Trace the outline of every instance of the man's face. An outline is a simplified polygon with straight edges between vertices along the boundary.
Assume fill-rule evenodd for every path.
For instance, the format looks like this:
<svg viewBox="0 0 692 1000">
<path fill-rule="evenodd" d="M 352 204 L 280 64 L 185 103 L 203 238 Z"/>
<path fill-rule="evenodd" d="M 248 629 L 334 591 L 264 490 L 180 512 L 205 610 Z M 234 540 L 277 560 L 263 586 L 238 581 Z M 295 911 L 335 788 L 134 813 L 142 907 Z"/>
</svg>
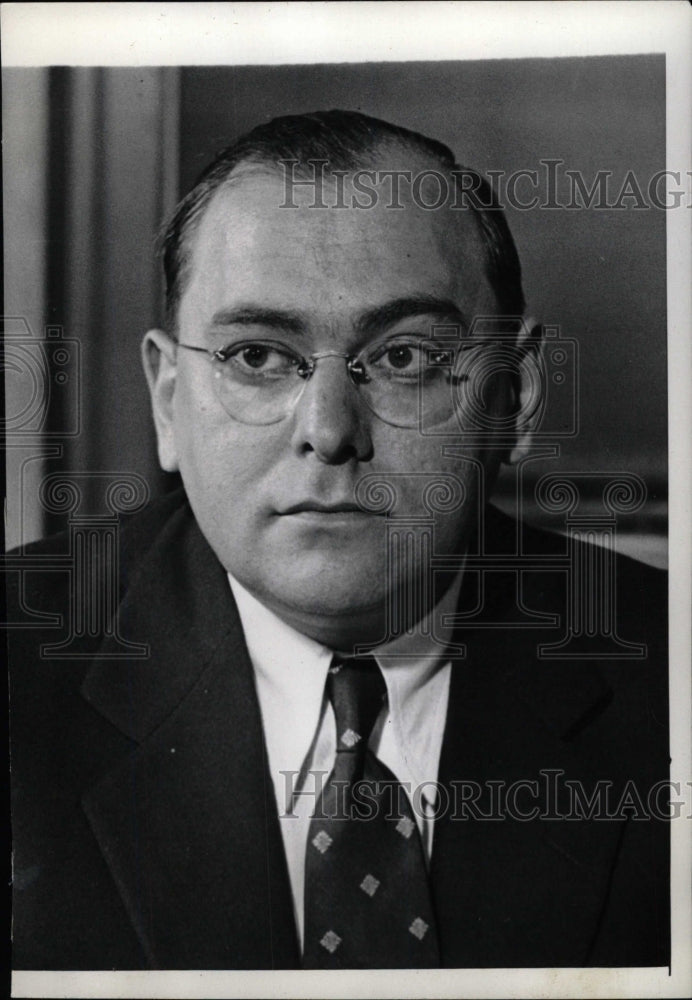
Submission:
<svg viewBox="0 0 692 1000">
<path fill-rule="evenodd" d="M 391 426 L 368 410 L 341 357 L 321 358 L 293 410 L 275 424 L 254 425 L 231 418 L 214 390 L 212 365 L 206 355 L 168 347 L 158 332 L 158 369 L 151 375 L 162 463 L 169 469 L 179 469 L 199 525 L 224 567 L 261 601 L 296 628 L 333 647 L 347 649 L 354 642 L 371 641 L 381 636 L 386 597 L 420 572 L 417 556 L 403 558 L 396 568 L 387 570 L 387 516 L 355 509 L 355 489 L 364 475 L 375 474 L 395 487 L 394 516 L 429 516 L 423 501 L 424 488 L 440 473 L 453 473 L 466 485 L 467 500 L 456 510 L 436 517 L 435 550 L 440 553 L 462 552 L 475 516 L 479 477 L 474 462 L 482 461 L 493 476 L 497 461 L 475 448 L 467 451 L 470 461 L 442 455 L 444 444 L 462 445 L 456 422 L 449 426 L 449 437 L 423 435 L 418 427 Z M 235 339 L 287 341 L 305 356 L 330 351 L 354 355 L 375 338 L 407 334 L 431 337 L 431 326 L 457 319 L 434 307 L 405 316 L 363 333 L 363 317 L 403 299 L 451 300 L 467 318 L 498 312 L 494 296 L 484 273 L 482 244 L 469 213 L 424 210 L 411 203 L 399 210 L 388 207 L 385 192 L 373 209 L 311 207 L 312 193 L 293 192 L 299 209 L 280 208 L 286 197 L 281 176 L 253 171 L 216 192 L 191 239 L 192 259 L 179 310 L 179 342 L 217 350 Z M 281 329 L 282 314 L 292 317 Z M 269 323 L 259 313 L 272 313 Z"/>
</svg>

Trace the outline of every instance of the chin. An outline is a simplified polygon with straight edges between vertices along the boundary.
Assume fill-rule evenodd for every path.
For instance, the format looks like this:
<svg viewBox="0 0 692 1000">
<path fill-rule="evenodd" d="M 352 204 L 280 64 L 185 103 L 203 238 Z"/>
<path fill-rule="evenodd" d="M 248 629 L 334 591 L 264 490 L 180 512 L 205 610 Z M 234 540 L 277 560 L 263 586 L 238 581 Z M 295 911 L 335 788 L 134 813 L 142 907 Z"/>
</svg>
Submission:
<svg viewBox="0 0 692 1000">
<path fill-rule="evenodd" d="M 281 603 L 295 608 L 303 614 L 321 615 L 331 617 L 365 615 L 384 605 L 386 600 L 385 571 L 383 567 L 370 567 L 366 573 L 360 572 L 357 576 L 351 575 L 343 565 L 332 558 L 331 564 L 320 568 L 319 572 L 304 574 L 293 570 L 286 581 L 273 580 L 273 589 L 276 594 L 281 581 L 280 594 Z"/>
</svg>

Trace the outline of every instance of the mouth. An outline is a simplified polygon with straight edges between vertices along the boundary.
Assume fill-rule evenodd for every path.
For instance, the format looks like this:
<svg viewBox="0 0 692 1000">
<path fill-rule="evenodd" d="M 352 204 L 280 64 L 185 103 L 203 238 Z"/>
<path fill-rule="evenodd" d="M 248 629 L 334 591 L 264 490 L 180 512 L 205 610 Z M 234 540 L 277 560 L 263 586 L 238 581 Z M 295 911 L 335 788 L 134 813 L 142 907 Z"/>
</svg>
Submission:
<svg viewBox="0 0 692 1000">
<path fill-rule="evenodd" d="M 328 502 L 316 500 L 306 500 L 290 506 L 278 512 L 282 515 L 313 514 L 331 515 L 338 514 L 366 514 L 367 512 L 353 502 Z"/>
</svg>

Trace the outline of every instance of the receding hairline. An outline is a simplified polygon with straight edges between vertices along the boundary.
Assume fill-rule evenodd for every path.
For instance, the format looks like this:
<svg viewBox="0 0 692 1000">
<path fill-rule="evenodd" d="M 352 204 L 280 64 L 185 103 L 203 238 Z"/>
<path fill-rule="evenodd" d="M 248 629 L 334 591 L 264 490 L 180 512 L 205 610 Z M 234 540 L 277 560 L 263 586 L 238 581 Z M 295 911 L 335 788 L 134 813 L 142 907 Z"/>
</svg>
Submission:
<svg viewBox="0 0 692 1000">
<path fill-rule="evenodd" d="M 451 176 L 455 200 L 462 194 L 461 212 L 471 211 L 481 234 L 484 271 L 502 312 L 508 315 L 523 314 L 524 306 L 520 262 L 508 223 L 486 178 L 476 170 L 459 164 L 450 148 L 440 141 L 401 126 L 357 112 L 332 109 L 276 118 L 258 126 L 238 138 L 212 161 L 174 210 L 159 239 L 166 282 L 165 297 L 168 329 L 174 335 L 177 325 L 179 303 L 189 279 L 189 267 L 196 231 L 217 191 L 249 173 L 276 172 L 280 164 L 290 164 L 294 177 L 304 176 L 317 163 L 326 175 L 365 171 L 376 165 L 387 170 L 409 170 L 418 163 L 423 171 Z M 458 182 L 461 176 L 471 178 L 471 189 Z M 463 193 L 469 190 L 475 194 L 467 199 Z"/>
<path fill-rule="evenodd" d="M 178 288 L 176 314 L 190 279 L 193 259 L 200 230 L 204 221 L 217 203 L 230 191 L 241 186 L 246 181 L 263 177 L 280 181 L 285 179 L 285 169 L 281 162 L 249 157 L 236 164 L 214 187 L 192 215 L 187 219 L 181 238 L 181 264 L 177 279 Z M 446 168 L 430 157 L 421 155 L 419 150 L 412 148 L 408 151 L 414 156 L 406 167 L 402 165 L 393 167 L 375 155 L 348 171 L 343 168 L 325 165 L 322 176 L 327 185 L 336 186 L 337 178 L 345 174 L 344 181 L 348 183 L 348 174 L 368 170 L 391 171 L 406 170 L 433 171 L 454 182 L 454 167 Z M 449 205 L 428 211 L 421 209 L 420 219 L 439 217 L 439 212 L 444 211 L 446 218 L 454 219 L 459 216 L 464 219 L 469 215 L 473 217 L 472 229 L 467 224 L 463 226 L 463 236 L 459 225 L 452 228 L 459 233 L 459 241 L 472 233 L 483 253 L 486 249 L 480 213 L 469 208 L 454 211 Z M 295 161 L 293 176 L 302 179 L 314 177 L 312 160 L 305 163 Z M 373 154 L 385 152 L 383 148 L 393 146 L 391 142 L 384 141 L 372 150 Z M 483 273 L 498 304 L 498 295 L 488 275 Z M 417 209 L 415 202 L 408 202 L 402 209 Z M 399 143 L 402 153 L 408 152 L 403 143 Z M 344 211 L 330 206 L 325 211 Z M 301 189 L 294 194 L 296 198 L 306 189 Z M 332 193 L 325 187 L 325 195 Z M 366 211 L 369 209 L 350 209 L 357 211 Z M 391 207 L 391 211 L 402 211 Z"/>
</svg>

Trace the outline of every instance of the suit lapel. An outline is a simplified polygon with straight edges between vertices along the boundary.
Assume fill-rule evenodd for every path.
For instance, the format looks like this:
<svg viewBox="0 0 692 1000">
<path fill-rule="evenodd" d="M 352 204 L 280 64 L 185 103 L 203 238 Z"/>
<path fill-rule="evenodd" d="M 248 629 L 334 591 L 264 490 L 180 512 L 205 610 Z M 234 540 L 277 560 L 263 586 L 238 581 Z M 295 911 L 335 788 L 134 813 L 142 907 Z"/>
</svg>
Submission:
<svg viewBox="0 0 692 1000">
<path fill-rule="evenodd" d="M 152 968 L 291 968 L 300 964 L 291 895 L 251 668 L 235 606 L 223 571 L 185 506 L 174 514 L 144 558 L 120 607 L 120 631 L 129 640 L 150 644 L 148 660 L 96 660 L 82 687 L 86 700 L 133 741 L 130 755 L 113 760 L 99 782 L 84 797 L 84 809 Z M 607 704 L 609 693 L 596 668 L 536 663 L 536 634 L 533 630 L 477 629 L 457 636 L 467 645 L 467 659 L 454 664 L 439 776 L 450 806 L 436 822 L 431 874 L 441 933 L 443 961 L 446 966 L 551 965 L 587 961 L 621 834 L 621 823 L 476 819 L 492 812 L 491 783 L 540 779 L 541 770 L 556 768 L 592 787 L 595 781 L 569 737 L 586 729 Z M 514 595 L 514 582 L 497 582 L 490 619 L 501 620 Z M 479 787 L 481 796 L 465 808 L 463 798 Z M 502 526 L 493 522 L 492 538 L 500 538 Z"/>
<path fill-rule="evenodd" d="M 603 775 L 589 764 L 589 753 L 572 738 L 578 733 L 588 742 L 588 728 L 609 704 L 610 691 L 596 666 L 585 662 L 564 664 L 536 660 L 536 644 L 545 637 L 532 629 L 487 628 L 459 632 L 456 638 L 467 645 L 467 657 L 453 664 L 448 713 L 438 776 L 449 805 L 435 825 L 431 875 L 441 931 L 443 963 L 448 966 L 529 966 L 586 964 L 607 893 L 610 876 L 622 833 L 622 822 L 548 819 L 513 820 L 501 797 L 516 781 L 538 782 L 517 791 L 516 806 L 527 814 L 538 798 L 542 814 L 552 812 L 546 791 L 551 779 L 540 773 L 552 770 L 565 772 L 555 780 L 563 793 L 562 778 L 577 779 L 589 792 Z M 501 621 L 514 602 L 514 576 L 496 584 L 493 606 L 487 608 L 489 620 Z M 552 815 L 567 810 L 562 793 Z M 472 607 L 475 597 L 467 591 L 462 600 Z"/>
<path fill-rule="evenodd" d="M 120 628 L 129 640 L 149 643 L 149 659 L 136 661 L 97 660 L 82 686 L 87 701 L 134 741 L 132 753 L 116 762 L 84 797 L 84 809 L 152 967 L 163 968 L 276 968 L 297 966 L 299 959 L 289 882 L 262 733 L 260 712 L 242 631 L 225 574 L 185 506 L 173 516 L 146 557 L 120 608 Z"/>
</svg>

